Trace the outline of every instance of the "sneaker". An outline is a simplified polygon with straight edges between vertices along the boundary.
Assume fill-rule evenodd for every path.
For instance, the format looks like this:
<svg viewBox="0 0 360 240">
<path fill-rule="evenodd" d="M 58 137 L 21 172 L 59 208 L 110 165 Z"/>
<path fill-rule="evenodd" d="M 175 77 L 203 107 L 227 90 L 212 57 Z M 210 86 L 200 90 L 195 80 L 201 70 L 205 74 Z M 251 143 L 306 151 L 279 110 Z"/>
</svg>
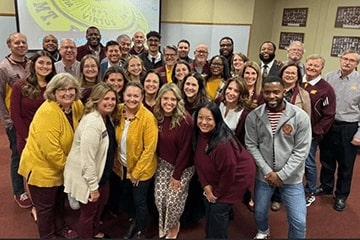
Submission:
<svg viewBox="0 0 360 240">
<path fill-rule="evenodd" d="M 270 237 L 269 233 L 263 233 L 259 232 L 255 235 L 254 239 L 270 239 Z"/>
<path fill-rule="evenodd" d="M 271 206 L 271 210 L 274 211 L 279 211 L 281 208 L 281 204 L 282 206 L 281 202 L 273 201 L 275 202 L 272 202 Z"/>
<path fill-rule="evenodd" d="M 306 198 L 306 206 L 309 207 L 316 199 L 315 195 L 312 193 L 311 193 L 307 195 Z"/>
<path fill-rule="evenodd" d="M 20 208 L 28 208 L 32 207 L 32 202 L 29 197 L 27 193 L 25 192 L 19 195 L 14 195 L 14 199 L 16 203 L 17 203 Z"/>
</svg>

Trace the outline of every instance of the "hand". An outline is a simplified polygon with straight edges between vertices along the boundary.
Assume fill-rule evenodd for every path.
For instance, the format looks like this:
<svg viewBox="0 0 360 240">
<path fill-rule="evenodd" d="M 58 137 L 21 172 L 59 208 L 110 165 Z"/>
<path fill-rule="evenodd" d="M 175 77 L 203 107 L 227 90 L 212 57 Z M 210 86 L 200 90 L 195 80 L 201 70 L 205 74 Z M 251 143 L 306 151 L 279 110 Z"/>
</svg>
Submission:
<svg viewBox="0 0 360 240">
<path fill-rule="evenodd" d="M 354 146 L 360 146 L 360 139 L 355 137 L 354 136 L 351 142 Z"/>
<path fill-rule="evenodd" d="M 133 185 L 134 186 L 138 186 L 139 184 L 139 180 L 135 179 L 136 178 L 132 178 L 130 179 Z"/>
<path fill-rule="evenodd" d="M 271 172 L 264 177 L 266 181 L 267 181 L 270 186 L 274 187 L 278 187 L 282 185 L 282 181 L 279 177 L 276 172 Z"/>
<path fill-rule="evenodd" d="M 214 203 L 216 202 L 217 198 L 218 197 L 215 197 L 212 190 L 212 186 L 210 185 L 206 185 L 204 188 L 204 195 L 207 199 L 209 202 Z"/>
<path fill-rule="evenodd" d="M 89 202 L 95 202 L 99 199 L 100 195 L 99 191 L 97 190 L 90 192 Z"/>
<path fill-rule="evenodd" d="M 181 183 L 180 180 L 176 180 L 175 178 L 171 177 L 170 184 L 171 189 L 174 191 L 179 191 Z"/>
</svg>

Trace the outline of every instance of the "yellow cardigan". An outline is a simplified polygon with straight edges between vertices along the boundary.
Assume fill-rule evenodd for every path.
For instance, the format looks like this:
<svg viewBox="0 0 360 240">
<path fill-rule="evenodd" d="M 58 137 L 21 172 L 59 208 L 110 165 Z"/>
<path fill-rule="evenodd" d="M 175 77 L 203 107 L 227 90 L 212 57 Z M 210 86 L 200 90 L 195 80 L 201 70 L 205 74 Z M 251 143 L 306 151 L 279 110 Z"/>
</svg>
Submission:
<svg viewBox="0 0 360 240">
<path fill-rule="evenodd" d="M 45 101 L 39 108 L 34 116 L 29 130 L 29 134 L 26 145 L 22 153 L 18 171 L 19 174 L 26 178 L 28 184 L 40 187 L 50 187 L 61 186 L 63 183 L 63 171 L 67 156 L 71 148 L 74 132 L 65 114 L 56 102 L 52 101 Z M 72 104 L 72 109 L 73 123 L 75 130 L 79 122 L 83 114 L 83 105 L 79 99 Z"/>
<path fill-rule="evenodd" d="M 134 178 L 138 180 L 143 181 L 150 179 L 155 173 L 157 166 L 156 150 L 158 137 L 158 127 L 157 122 L 152 113 L 141 104 L 138 111 L 129 126 L 126 142 L 127 173 L 127 178 Z M 120 151 L 121 144 L 120 143 L 125 124 L 125 120 L 122 116 L 120 123 L 116 128 L 116 137 Z M 123 169 L 120 158 L 118 154 L 113 167 L 114 172 L 122 178 L 122 171 Z M 119 112 L 122 113 L 125 104 L 119 104 Z"/>
</svg>

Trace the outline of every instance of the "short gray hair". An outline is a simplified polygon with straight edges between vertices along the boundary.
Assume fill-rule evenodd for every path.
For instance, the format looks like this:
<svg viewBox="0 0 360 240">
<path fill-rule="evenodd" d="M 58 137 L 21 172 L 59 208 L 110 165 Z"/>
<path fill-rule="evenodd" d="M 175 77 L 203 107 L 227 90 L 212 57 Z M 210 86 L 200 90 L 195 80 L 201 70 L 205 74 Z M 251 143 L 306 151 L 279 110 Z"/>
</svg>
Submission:
<svg viewBox="0 0 360 240">
<path fill-rule="evenodd" d="M 67 84 L 69 83 L 73 85 L 76 91 L 75 101 L 76 100 L 80 99 L 81 96 L 80 87 L 78 80 L 76 80 L 74 76 L 68 73 L 58 73 L 53 77 L 47 85 L 46 88 L 44 95 L 44 98 L 49 101 L 56 101 L 55 92 L 58 89 L 63 87 Z"/>
</svg>

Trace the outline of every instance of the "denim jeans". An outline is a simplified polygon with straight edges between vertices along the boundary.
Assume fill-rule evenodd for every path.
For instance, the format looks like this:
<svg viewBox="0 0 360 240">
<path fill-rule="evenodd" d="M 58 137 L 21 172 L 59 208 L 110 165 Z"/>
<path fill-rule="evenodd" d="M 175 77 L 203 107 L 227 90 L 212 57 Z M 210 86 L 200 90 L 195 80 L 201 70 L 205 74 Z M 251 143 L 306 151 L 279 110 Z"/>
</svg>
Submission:
<svg viewBox="0 0 360 240">
<path fill-rule="evenodd" d="M 315 192 L 317 185 L 317 171 L 316 162 L 315 158 L 318 145 L 318 142 L 312 139 L 310 151 L 307 158 L 306 157 L 305 165 L 305 169 L 306 187 L 306 191 L 310 193 L 313 192 Z"/>
<path fill-rule="evenodd" d="M 151 179 L 148 180 L 144 181 L 139 181 L 139 182 L 138 186 L 133 186 L 132 190 L 134 203 L 136 211 L 136 224 L 137 226 L 136 231 L 140 231 L 145 234 L 148 222 L 148 216 L 149 214 L 148 209 L 148 205 L 147 201 L 148 191 L 151 181 Z"/>
<path fill-rule="evenodd" d="M 222 203 L 214 202 L 216 203 L 209 203 L 206 198 L 204 198 L 206 218 L 206 239 L 223 239 L 228 238 L 228 228 L 230 219 L 230 215 L 229 215 L 232 208 L 232 204 Z"/>
<path fill-rule="evenodd" d="M 282 201 L 286 209 L 289 228 L 288 233 L 288 239 L 299 239 L 305 238 L 306 234 L 306 214 L 307 214 L 305 198 L 304 188 L 302 182 L 297 184 L 284 184 L 279 187 L 281 195 Z M 270 232 L 268 217 L 270 202 L 271 197 L 274 191 L 275 187 L 271 187 L 268 183 L 256 179 L 255 184 L 255 204 L 254 215 L 257 228 L 259 232 L 266 234 Z"/>
<path fill-rule="evenodd" d="M 20 161 L 20 157 L 19 153 L 17 149 L 16 138 L 16 131 L 14 126 L 11 128 L 6 129 L 6 131 L 10 145 L 11 153 L 11 158 L 10 173 L 13 191 L 14 196 L 15 195 L 19 195 L 25 192 L 23 178 L 22 176 L 18 174 L 19 163 Z"/>
</svg>

